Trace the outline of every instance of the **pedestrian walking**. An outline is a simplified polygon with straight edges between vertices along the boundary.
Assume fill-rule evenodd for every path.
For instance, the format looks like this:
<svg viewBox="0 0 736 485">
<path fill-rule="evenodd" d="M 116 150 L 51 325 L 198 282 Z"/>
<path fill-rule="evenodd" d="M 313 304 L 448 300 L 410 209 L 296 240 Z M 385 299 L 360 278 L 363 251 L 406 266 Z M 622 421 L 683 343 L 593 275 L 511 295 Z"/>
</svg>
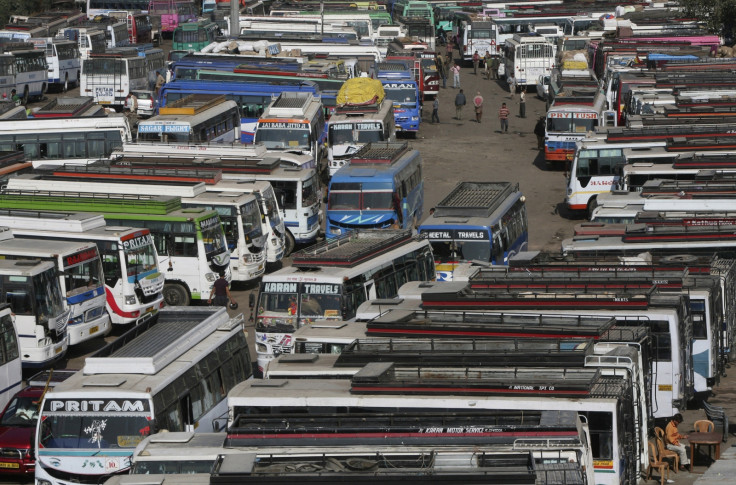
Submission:
<svg viewBox="0 0 736 485">
<path fill-rule="evenodd" d="M 483 108 L 483 98 L 479 90 L 476 95 L 473 99 L 473 104 L 474 106 L 476 119 L 477 123 L 481 123 L 482 114 Z"/>
<path fill-rule="evenodd" d="M 478 72 L 478 68 L 480 60 L 480 56 L 477 50 L 476 50 L 473 55 L 472 59 L 474 70 L 474 75 L 476 75 L 477 77 Z"/>
<path fill-rule="evenodd" d="M 544 145 L 546 123 L 545 122 L 545 116 L 543 115 L 539 117 L 534 129 L 534 133 L 537 138 L 537 146 L 538 150 L 544 150 L 545 146 Z"/>
<path fill-rule="evenodd" d="M 448 58 L 448 62 L 451 62 L 453 57 L 453 48 L 452 44 L 454 41 L 454 35 L 451 42 L 448 38 L 448 40 L 446 44 L 446 57 Z"/>
<path fill-rule="evenodd" d="M 233 301 L 229 289 L 229 285 L 225 277 L 225 272 L 221 271 L 219 274 L 219 278 L 214 282 L 208 300 L 208 304 L 211 304 L 214 295 L 214 306 L 227 306 L 228 300 Z"/>
<path fill-rule="evenodd" d="M 500 121 L 501 133 L 508 133 L 508 119 L 510 112 L 509 108 L 507 107 L 506 103 L 502 103 L 501 109 L 500 107 L 499 112 L 498 116 Z"/>
<path fill-rule="evenodd" d="M 526 106 L 525 102 L 526 92 L 526 88 L 523 88 L 520 94 L 520 98 L 519 113 L 520 118 L 526 118 Z"/>
<path fill-rule="evenodd" d="M 461 88 L 458 94 L 457 94 L 455 99 L 456 113 L 456 119 L 461 121 L 462 117 L 462 109 L 466 102 L 466 98 Z"/>
<path fill-rule="evenodd" d="M 483 59 L 484 61 L 484 66 L 486 77 L 487 79 L 491 79 L 491 73 L 492 57 L 489 52 L 490 51 L 486 51 Z"/>
<path fill-rule="evenodd" d="M 443 59 L 441 55 L 437 54 L 435 58 L 435 64 L 437 71 L 439 74 L 442 81 L 443 86 L 441 87 L 446 88 L 446 71 L 443 64 Z"/>
<path fill-rule="evenodd" d="M 460 68 L 459 64 L 455 63 L 451 69 L 451 71 L 453 75 L 453 87 L 456 88 L 460 88 Z"/>
<path fill-rule="evenodd" d="M 510 99 L 513 99 L 516 91 L 516 80 L 513 75 L 513 73 L 511 73 L 507 78 L 507 82 L 509 87 L 510 95 Z"/>
<path fill-rule="evenodd" d="M 500 62 L 498 57 L 493 57 L 491 61 L 491 69 L 490 69 L 492 77 L 489 77 L 489 79 L 499 79 L 499 66 Z"/>
<path fill-rule="evenodd" d="M 433 109 L 431 119 L 431 123 L 435 122 L 440 123 L 439 116 L 438 118 L 439 100 L 439 96 L 437 95 L 436 94 L 433 103 Z"/>
<path fill-rule="evenodd" d="M 157 99 L 162 86 L 165 82 L 164 78 L 160 72 L 158 72 L 157 75 L 155 83 L 155 95 Z"/>
</svg>

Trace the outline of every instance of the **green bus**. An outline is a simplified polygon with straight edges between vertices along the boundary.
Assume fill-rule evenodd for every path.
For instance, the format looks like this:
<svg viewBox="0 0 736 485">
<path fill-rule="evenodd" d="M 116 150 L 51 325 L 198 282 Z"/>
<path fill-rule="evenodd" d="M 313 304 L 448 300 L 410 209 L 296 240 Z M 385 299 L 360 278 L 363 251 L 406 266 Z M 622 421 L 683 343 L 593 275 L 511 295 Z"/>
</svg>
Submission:
<svg viewBox="0 0 736 485">
<path fill-rule="evenodd" d="M 217 212 L 200 208 L 190 208 L 182 209 L 180 197 L 165 195 L 154 196 L 114 194 L 104 189 L 105 182 L 91 182 L 100 188 L 93 193 L 81 193 L 72 189 L 75 181 L 48 176 L 19 178 L 17 185 L 0 193 L 0 206 L 9 209 L 19 209 L 45 211 L 90 212 L 103 214 L 108 226 L 129 226 L 149 229 L 158 253 L 159 266 L 165 277 L 163 293 L 166 304 L 174 306 L 188 305 L 192 300 L 207 300 L 213 283 L 218 277 L 219 272 L 226 272 L 226 276 L 230 281 L 230 255 L 221 223 Z"/>
<path fill-rule="evenodd" d="M 206 46 L 213 42 L 218 34 L 219 29 L 216 23 L 209 21 L 199 20 L 201 21 L 183 23 L 176 27 L 173 33 L 173 39 L 172 50 L 193 51 L 199 51 Z"/>
</svg>

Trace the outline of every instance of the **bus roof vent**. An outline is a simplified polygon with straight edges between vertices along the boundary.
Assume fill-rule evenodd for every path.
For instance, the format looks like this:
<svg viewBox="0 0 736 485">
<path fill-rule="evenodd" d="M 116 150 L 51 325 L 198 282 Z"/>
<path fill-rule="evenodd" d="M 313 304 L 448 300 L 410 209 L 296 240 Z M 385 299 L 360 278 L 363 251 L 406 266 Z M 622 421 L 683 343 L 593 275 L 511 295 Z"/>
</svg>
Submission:
<svg viewBox="0 0 736 485">
<path fill-rule="evenodd" d="M 85 375 L 104 374 L 118 374 L 123 368 L 127 373 L 146 374 L 155 374 L 168 365 L 227 322 L 229 318 L 225 309 L 221 307 L 190 308 L 186 307 L 168 307 L 160 311 L 157 324 L 150 321 L 133 328 L 86 359 L 83 371 Z"/>
<path fill-rule="evenodd" d="M 323 266 L 344 267 L 352 267 L 386 252 L 411 240 L 412 236 L 411 230 L 362 230 L 351 232 L 341 237 L 324 241 L 299 251 L 293 254 L 293 266 L 300 268 L 310 268 Z"/>
<path fill-rule="evenodd" d="M 159 115 L 193 115 L 204 111 L 220 104 L 226 101 L 225 95 L 207 94 L 191 94 L 173 102 L 165 107 L 159 108 Z"/>
<path fill-rule="evenodd" d="M 355 153 L 351 160 L 351 165 L 366 164 L 394 164 L 403 154 L 409 150 L 408 142 L 401 143 L 393 142 L 383 142 L 379 143 L 373 142 L 365 145 Z"/>
<path fill-rule="evenodd" d="M 282 92 L 265 112 L 263 117 L 267 117 L 272 115 L 277 116 L 289 116 L 304 117 L 309 106 L 313 99 L 312 93 L 296 92 Z"/>
<path fill-rule="evenodd" d="M 460 182 L 436 207 L 434 217 L 456 217 L 460 216 L 487 217 L 491 215 L 514 190 L 518 190 L 518 185 L 514 186 L 511 182 Z"/>
</svg>

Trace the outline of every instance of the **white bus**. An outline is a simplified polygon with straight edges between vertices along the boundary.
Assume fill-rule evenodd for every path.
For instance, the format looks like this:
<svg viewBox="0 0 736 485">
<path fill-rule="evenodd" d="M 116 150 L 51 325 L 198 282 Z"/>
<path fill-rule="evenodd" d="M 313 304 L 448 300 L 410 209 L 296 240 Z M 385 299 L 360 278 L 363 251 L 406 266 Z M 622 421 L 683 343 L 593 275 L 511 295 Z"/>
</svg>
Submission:
<svg viewBox="0 0 736 485">
<path fill-rule="evenodd" d="M 60 30 L 57 34 L 57 38 L 66 39 L 77 43 L 80 55 L 82 59 L 87 59 L 93 54 L 104 54 L 107 43 L 105 32 L 103 29 L 96 27 L 89 28 L 85 27 L 68 27 Z"/>
<path fill-rule="evenodd" d="M 93 96 L 95 102 L 104 105 L 123 106 L 130 91 L 143 90 L 149 89 L 149 72 L 146 57 L 139 56 L 133 51 L 129 53 L 94 54 L 82 61 L 82 67 L 80 87 L 80 95 Z"/>
<path fill-rule="evenodd" d="M 395 297 L 400 286 L 409 281 L 423 281 L 435 279 L 434 260 L 429 240 L 411 236 L 411 231 L 365 230 L 315 245 L 296 253 L 291 266 L 265 276 L 261 282 L 256 313 L 256 348 L 260 368 L 277 354 L 290 353 L 293 345 L 293 332 L 304 325 L 330 321 L 354 319 L 359 305 L 369 299 Z"/>
<path fill-rule="evenodd" d="M 573 158 L 576 147 L 576 142 L 583 139 L 590 132 L 594 131 L 598 126 L 603 124 L 603 111 L 605 99 L 601 96 L 595 96 L 590 103 L 580 104 L 569 102 L 560 97 L 549 108 L 546 115 L 545 130 L 545 146 L 544 150 L 545 160 L 550 166 L 554 161 L 564 167 Z"/>
<path fill-rule="evenodd" d="M 70 311 L 65 309 L 54 262 L 45 261 L 21 260 L 0 260 L 0 292 L 2 299 L 10 304 L 20 344 L 22 368 L 35 368 L 51 366 L 65 355 L 68 347 L 67 325 Z"/>
<path fill-rule="evenodd" d="M 501 54 L 500 49 L 504 43 L 497 44 L 497 28 L 490 17 L 477 15 L 458 11 L 454 13 L 455 21 L 457 23 L 458 47 L 464 61 L 472 61 L 475 51 L 482 59 L 487 51 L 492 56 L 497 56 Z"/>
<path fill-rule="evenodd" d="M 70 312 L 67 330 L 69 337 L 69 345 L 76 345 L 93 338 L 106 335 L 111 329 L 110 318 L 105 307 L 105 293 L 103 269 L 98 249 L 93 242 L 80 242 L 49 240 L 34 240 L 23 238 L 12 238 L 0 241 L 0 257 L 10 260 L 25 259 L 52 261 L 56 266 L 61 291 L 64 296 L 64 305 Z M 7 212 L 2 211 L 0 217 L 4 217 Z"/>
<path fill-rule="evenodd" d="M 16 50 L 10 52 L 4 52 L 0 49 L 0 94 L 4 95 L 6 99 L 10 99 L 14 88 L 21 100 L 21 104 L 26 105 L 32 97 L 40 99 L 46 93 L 48 84 L 48 68 L 44 52 L 34 49 Z"/>
<path fill-rule="evenodd" d="M 4 303 L 0 305 L 0 382 L 2 386 L 0 393 L 0 406 L 3 410 L 11 398 L 21 389 L 22 379 L 22 374 L 19 341 L 13 320 L 14 320 L 12 310 L 9 303 Z"/>
<path fill-rule="evenodd" d="M 129 124 L 124 116 L 112 114 L 102 117 L 38 118 L 6 120 L 0 121 L 0 151 L 24 151 L 26 161 L 32 161 L 35 167 L 44 165 L 85 164 L 110 156 L 113 151 L 132 140 Z"/>
<path fill-rule="evenodd" d="M 149 230 L 121 226 L 107 228 L 103 216 L 96 214 L 42 212 L 26 210 L 12 210 L 0 215 L 0 225 L 12 228 L 15 235 L 19 237 L 36 239 L 84 242 L 92 242 L 96 244 L 101 258 L 105 288 L 105 298 L 108 314 L 114 324 L 142 323 L 156 315 L 159 309 L 163 307 L 163 295 L 164 275 L 159 271 L 156 251 Z"/>
<path fill-rule="evenodd" d="M 60 87 L 63 92 L 67 91 L 72 84 L 78 88 L 81 76 L 81 65 L 79 49 L 75 42 L 53 38 L 30 39 L 37 49 L 45 50 L 46 55 L 46 61 L 48 65 L 48 84 Z"/>
<path fill-rule="evenodd" d="M 540 76 L 550 76 L 555 63 L 556 47 L 552 42 L 540 35 L 516 34 L 510 39 L 506 40 L 504 47 L 503 60 L 505 67 L 505 75 L 507 79 L 513 75 L 516 86 L 535 86 Z"/>
<path fill-rule="evenodd" d="M 228 394 L 229 423 L 231 427 L 252 418 L 289 420 L 289 416 L 315 413 L 330 415 L 333 422 L 351 417 L 369 419 L 377 414 L 389 414 L 398 419 L 441 413 L 446 416 L 461 413 L 467 418 L 481 421 L 487 413 L 513 411 L 534 414 L 538 411 L 573 411 L 587 418 L 592 447 L 594 482 L 601 484 L 617 484 L 636 480 L 639 461 L 647 462 L 646 453 L 634 458 L 629 450 L 635 450 L 638 432 L 632 419 L 631 384 L 618 377 L 602 376 L 599 369 L 525 369 L 467 368 L 451 369 L 431 367 L 402 373 L 391 363 L 374 363 L 366 366 L 352 379 L 281 379 L 277 385 L 259 387 L 254 381 L 240 384 Z M 582 398 L 569 392 L 571 384 L 577 390 L 601 390 L 595 397 Z M 520 396 L 518 389 L 528 390 Z"/>
<path fill-rule="evenodd" d="M 225 308 L 167 308 L 161 312 L 157 323 L 147 323 L 143 333 L 138 326 L 85 360 L 84 368 L 44 395 L 35 441 L 37 461 L 35 479 L 57 485 L 68 483 L 71 479 L 97 481 L 108 475 L 128 471 L 134 448 L 148 435 L 158 429 L 173 431 L 220 431 L 227 411 L 225 397 L 235 385 L 251 377 L 251 365 L 242 316 L 230 319 Z"/>
<path fill-rule="evenodd" d="M 203 144 L 216 143 L 224 143 L 229 144 L 240 140 L 240 114 L 235 101 L 226 100 L 224 95 L 220 96 L 216 95 L 195 94 L 182 98 L 159 109 L 159 114 L 139 122 L 137 128 L 138 140 L 142 142 L 155 142 L 163 144 L 176 143 L 199 143 Z"/>
<path fill-rule="evenodd" d="M 329 175 L 333 176 L 338 169 L 349 162 L 352 156 L 365 144 L 375 142 L 396 142 L 396 130 L 392 103 L 384 102 L 379 105 L 351 107 L 347 106 L 337 107 L 335 112 L 327 122 L 327 155 L 329 163 Z"/>
</svg>

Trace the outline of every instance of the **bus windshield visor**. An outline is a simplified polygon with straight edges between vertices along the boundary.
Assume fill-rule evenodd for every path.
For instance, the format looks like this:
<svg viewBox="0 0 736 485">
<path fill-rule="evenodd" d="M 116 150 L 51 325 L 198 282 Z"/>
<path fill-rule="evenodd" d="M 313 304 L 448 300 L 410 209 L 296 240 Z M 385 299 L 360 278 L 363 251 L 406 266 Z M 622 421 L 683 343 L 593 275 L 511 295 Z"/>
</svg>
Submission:
<svg viewBox="0 0 736 485">
<path fill-rule="evenodd" d="M 213 216 L 200 221 L 200 226 L 205 250 L 208 260 L 226 250 L 227 245 L 221 223 L 218 216 Z"/>
<path fill-rule="evenodd" d="M 33 277 L 33 286 L 36 303 L 36 311 L 39 324 L 45 325 L 51 318 L 55 318 L 63 312 L 63 302 L 59 284 L 55 270 L 48 270 Z"/>
<path fill-rule="evenodd" d="M 297 283 L 263 283 L 259 299 L 257 321 L 257 329 L 266 329 L 270 331 L 293 332 L 298 310 L 298 306 L 296 289 Z M 288 292 L 267 292 L 263 289 L 269 286 L 273 287 L 277 290 L 284 290 L 293 289 L 294 293 Z"/>
<path fill-rule="evenodd" d="M 486 240 L 482 241 L 467 241 L 456 240 L 452 241 L 433 241 L 431 244 L 435 259 L 441 262 L 468 261 L 476 261 L 489 262 L 491 259 L 491 246 L 490 241 Z"/>
<path fill-rule="evenodd" d="M 82 252 L 67 256 L 63 259 L 69 264 L 64 266 L 65 280 L 65 284 L 67 292 L 66 297 L 78 295 L 100 286 L 104 280 L 101 263 L 96 249 L 93 248 Z"/>
<path fill-rule="evenodd" d="M 379 122 L 361 122 L 357 123 L 337 123 L 329 126 L 329 141 L 331 145 L 349 144 L 356 143 L 366 143 L 384 141 L 382 124 Z"/>
<path fill-rule="evenodd" d="M 390 87 L 390 85 L 384 85 L 386 97 L 391 100 L 396 104 L 412 107 L 416 105 L 417 97 L 415 87 L 407 83 L 406 87 Z"/>
<path fill-rule="evenodd" d="M 259 241 L 263 234 L 261 225 L 260 212 L 257 202 L 255 200 L 245 204 L 240 207 L 240 211 L 245 239 L 247 244 L 251 244 L 255 241 Z"/>
<path fill-rule="evenodd" d="M 284 124 L 288 123 L 262 123 L 258 125 L 255 136 L 255 143 L 263 143 L 267 149 L 282 149 L 286 150 L 293 149 L 310 150 L 309 131 L 309 125 L 305 124 L 300 124 L 301 128 L 281 128 L 271 127 L 268 125 Z"/>
<path fill-rule="evenodd" d="M 150 433 L 149 421 L 145 415 L 54 415 L 45 415 L 41 422 L 40 439 L 40 445 L 45 448 L 87 449 L 134 448 Z"/>
</svg>

